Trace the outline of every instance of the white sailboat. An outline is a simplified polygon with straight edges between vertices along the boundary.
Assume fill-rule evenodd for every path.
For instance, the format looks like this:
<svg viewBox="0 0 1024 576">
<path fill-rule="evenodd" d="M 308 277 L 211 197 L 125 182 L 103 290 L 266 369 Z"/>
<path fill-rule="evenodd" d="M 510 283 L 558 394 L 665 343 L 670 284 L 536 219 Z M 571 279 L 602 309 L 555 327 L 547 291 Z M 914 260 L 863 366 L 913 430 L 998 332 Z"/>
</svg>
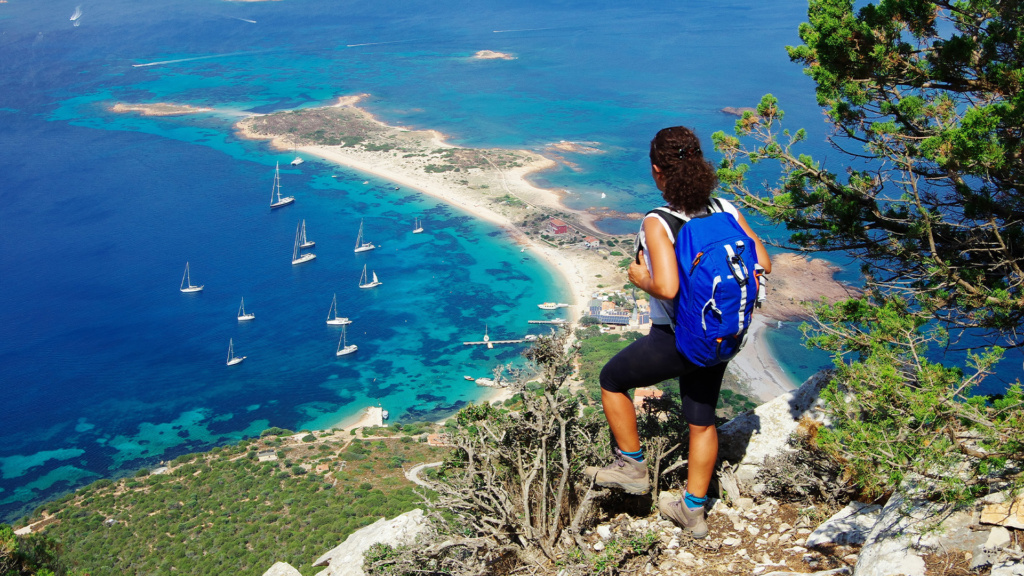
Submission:
<svg viewBox="0 0 1024 576">
<path fill-rule="evenodd" d="M 184 293 L 192 293 L 201 292 L 204 287 L 203 285 L 195 286 L 191 284 L 189 269 L 189 264 L 190 263 L 186 262 L 186 266 L 184 274 L 182 280 L 180 291 Z"/>
<path fill-rule="evenodd" d="M 358 348 L 357 345 L 347 345 L 347 340 L 346 331 L 343 325 L 342 335 L 339 339 L 338 347 L 336 352 L 336 356 L 341 356 L 349 354 L 356 352 Z"/>
<path fill-rule="evenodd" d="M 343 326 L 352 323 L 347 317 L 339 317 L 337 314 L 337 310 L 336 293 L 332 300 L 332 304 L 327 317 L 326 324 L 335 326 L 339 325 Z"/>
<path fill-rule="evenodd" d="M 295 166 L 297 166 L 303 163 L 304 163 L 304 161 L 301 157 L 297 156 L 290 163 L 290 165 Z"/>
<path fill-rule="evenodd" d="M 252 320 L 256 317 L 253 313 L 246 313 L 244 306 L 244 297 L 242 297 L 241 304 L 237 316 L 238 321 L 247 321 Z"/>
<path fill-rule="evenodd" d="M 292 265 L 296 265 L 310 261 L 316 258 L 316 255 L 312 253 L 301 254 L 300 251 L 300 235 L 299 237 L 300 229 L 298 225 L 297 228 L 293 250 Z"/>
<path fill-rule="evenodd" d="M 422 233 L 424 230 L 419 219 L 417 217 L 415 221 L 415 226 L 413 232 L 415 234 Z"/>
<path fill-rule="evenodd" d="M 315 241 L 308 240 L 306 233 L 306 229 L 305 220 L 303 219 L 301 224 L 300 241 L 300 249 L 304 249 L 309 248 L 315 246 Z"/>
<path fill-rule="evenodd" d="M 367 268 L 364 263 L 364 268 L 360 279 L 359 286 L 361 288 L 367 289 L 368 288 L 373 288 L 382 284 L 378 279 L 374 271 L 372 274 L 372 281 L 368 281 L 367 272 Z"/>
<path fill-rule="evenodd" d="M 271 209 L 278 208 L 293 203 L 296 198 L 288 196 L 281 198 L 280 191 L 279 162 L 277 163 L 275 169 L 275 175 L 272 190 L 271 201 L 270 205 Z"/>
<path fill-rule="evenodd" d="M 354 252 L 358 253 L 374 249 L 375 247 L 373 244 L 368 242 L 364 243 L 363 240 L 363 221 L 361 220 L 356 242 Z"/>
<path fill-rule="evenodd" d="M 233 339 L 229 339 L 229 345 L 228 354 L 227 358 L 226 365 L 230 366 L 238 364 L 245 360 L 247 356 L 240 356 L 238 357 L 234 356 L 233 345 Z"/>
</svg>

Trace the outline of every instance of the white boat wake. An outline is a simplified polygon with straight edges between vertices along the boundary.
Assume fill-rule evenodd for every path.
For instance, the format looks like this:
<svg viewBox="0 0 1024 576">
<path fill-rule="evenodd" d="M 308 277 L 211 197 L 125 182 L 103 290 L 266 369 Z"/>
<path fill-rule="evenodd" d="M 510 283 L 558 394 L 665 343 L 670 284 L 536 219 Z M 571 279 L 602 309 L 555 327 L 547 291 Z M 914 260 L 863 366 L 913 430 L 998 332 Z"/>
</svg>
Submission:
<svg viewBox="0 0 1024 576">
<path fill-rule="evenodd" d="M 553 30 L 558 28 L 552 27 L 547 27 L 545 28 L 518 29 L 500 30 L 493 30 L 492 33 L 508 33 L 517 32 L 538 31 Z"/>
<path fill-rule="evenodd" d="M 70 18 L 70 21 L 77 21 L 82 15 L 81 5 L 77 6 L 73 14 Z"/>
<path fill-rule="evenodd" d="M 398 43 L 415 42 L 420 40 L 399 40 L 397 41 L 393 41 L 375 42 L 369 43 L 351 44 L 345 46 L 347 47 L 355 47 L 368 46 L 390 44 Z"/>
<path fill-rule="evenodd" d="M 257 52 L 246 51 L 248 52 L 240 52 L 203 56 L 186 58 L 151 62 L 131 65 L 134 67 L 145 67 L 176 63 L 211 59 L 229 57 L 241 55 L 253 54 Z"/>
</svg>

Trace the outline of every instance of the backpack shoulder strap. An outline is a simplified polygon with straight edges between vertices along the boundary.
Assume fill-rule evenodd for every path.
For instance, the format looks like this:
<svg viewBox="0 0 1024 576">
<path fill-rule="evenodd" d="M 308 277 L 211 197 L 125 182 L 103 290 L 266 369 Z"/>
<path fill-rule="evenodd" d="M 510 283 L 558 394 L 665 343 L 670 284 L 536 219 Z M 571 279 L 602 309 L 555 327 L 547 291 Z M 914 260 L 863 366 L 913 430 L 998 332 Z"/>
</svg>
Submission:
<svg viewBox="0 0 1024 576">
<path fill-rule="evenodd" d="M 644 229 L 644 224 L 648 218 L 655 218 L 664 228 L 671 242 L 674 244 L 679 231 L 682 226 L 688 218 L 684 215 L 674 211 L 666 206 L 653 209 L 647 212 L 641 222 L 640 228 L 634 242 L 634 253 L 636 262 L 640 264 L 639 255 L 640 249 L 647 250 L 646 235 Z"/>
<path fill-rule="evenodd" d="M 672 243 L 674 244 L 679 231 L 682 227 L 690 218 L 684 214 L 673 210 L 666 206 L 654 208 L 645 215 L 645 220 L 652 215 L 659 219 L 666 231 Z"/>
</svg>

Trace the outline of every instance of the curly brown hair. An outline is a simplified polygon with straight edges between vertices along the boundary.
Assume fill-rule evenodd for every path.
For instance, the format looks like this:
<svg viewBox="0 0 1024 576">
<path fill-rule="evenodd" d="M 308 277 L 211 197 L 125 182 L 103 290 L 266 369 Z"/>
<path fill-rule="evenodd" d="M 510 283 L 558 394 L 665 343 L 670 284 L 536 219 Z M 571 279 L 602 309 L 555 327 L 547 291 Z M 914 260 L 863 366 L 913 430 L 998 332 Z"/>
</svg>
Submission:
<svg viewBox="0 0 1024 576">
<path fill-rule="evenodd" d="M 703 157 L 699 139 L 690 129 L 680 126 L 661 129 L 651 142 L 650 155 L 651 162 L 660 169 L 666 179 L 663 196 L 670 207 L 688 214 L 696 215 L 705 212 L 713 190 L 718 186 L 718 178 L 714 166 Z"/>
</svg>

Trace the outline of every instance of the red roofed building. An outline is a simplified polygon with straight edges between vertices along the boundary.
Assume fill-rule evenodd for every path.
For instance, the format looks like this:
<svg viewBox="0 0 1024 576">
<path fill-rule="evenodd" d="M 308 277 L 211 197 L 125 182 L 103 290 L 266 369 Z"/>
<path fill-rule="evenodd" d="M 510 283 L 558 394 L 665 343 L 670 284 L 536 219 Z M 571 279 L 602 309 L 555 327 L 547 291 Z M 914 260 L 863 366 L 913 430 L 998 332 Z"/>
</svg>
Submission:
<svg viewBox="0 0 1024 576">
<path fill-rule="evenodd" d="M 656 402 L 660 400 L 663 396 L 663 391 L 655 389 L 635 389 L 633 401 L 634 405 L 637 410 L 641 410 L 645 402 L 649 401 Z"/>
<path fill-rule="evenodd" d="M 553 218 L 549 220 L 548 225 L 549 232 L 556 235 L 568 233 L 568 225 L 563 221 L 559 219 Z"/>
</svg>

